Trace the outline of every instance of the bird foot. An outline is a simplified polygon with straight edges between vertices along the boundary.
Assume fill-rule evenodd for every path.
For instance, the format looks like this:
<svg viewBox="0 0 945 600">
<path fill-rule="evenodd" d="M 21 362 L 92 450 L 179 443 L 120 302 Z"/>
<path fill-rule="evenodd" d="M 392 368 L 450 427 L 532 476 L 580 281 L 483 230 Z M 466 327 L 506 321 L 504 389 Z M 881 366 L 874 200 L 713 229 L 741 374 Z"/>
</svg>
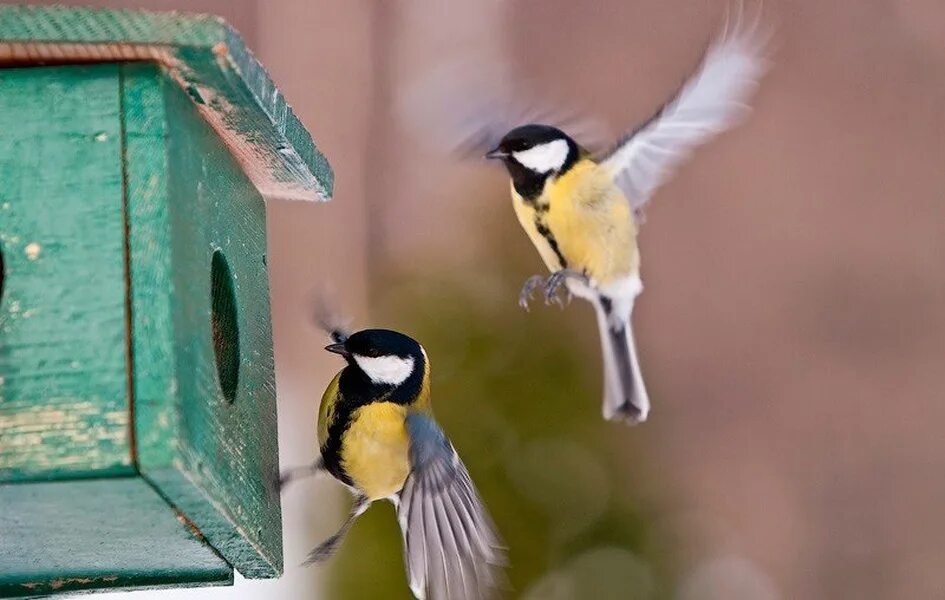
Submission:
<svg viewBox="0 0 945 600">
<path fill-rule="evenodd" d="M 537 288 L 542 287 L 545 283 L 545 278 L 540 275 L 533 275 L 526 280 L 521 290 L 519 297 L 519 306 L 529 312 L 529 304 L 532 295 Z"/>
<path fill-rule="evenodd" d="M 545 305 L 557 304 L 562 308 L 571 301 L 572 297 L 571 291 L 565 288 L 564 300 L 558 293 L 562 285 L 569 279 L 577 280 L 586 284 L 590 283 L 587 276 L 580 272 L 568 269 L 563 269 L 553 273 L 546 279 L 539 275 L 535 275 L 526 280 L 519 297 L 519 305 L 527 311 L 529 307 L 529 302 L 533 293 L 537 288 L 542 287 Z"/>
<path fill-rule="evenodd" d="M 546 305 L 556 303 L 563 309 L 565 305 L 571 301 L 572 295 L 569 289 L 565 288 L 565 292 L 564 301 L 558 294 L 559 288 L 569 279 L 577 280 L 587 284 L 590 280 L 582 273 L 568 269 L 563 269 L 553 273 L 545 282 L 544 293 L 544 297 Z"/>
</svg>

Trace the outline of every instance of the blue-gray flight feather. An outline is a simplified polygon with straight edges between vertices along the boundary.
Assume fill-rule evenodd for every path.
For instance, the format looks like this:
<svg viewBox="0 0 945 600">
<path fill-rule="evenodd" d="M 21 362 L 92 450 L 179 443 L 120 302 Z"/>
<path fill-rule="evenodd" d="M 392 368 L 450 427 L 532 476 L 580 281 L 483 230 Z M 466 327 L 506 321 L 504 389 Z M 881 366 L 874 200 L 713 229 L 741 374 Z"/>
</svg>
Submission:
<svg viewBox="0 0 945 600">
<path fill-rule="evenodd" d="M 406 420 L 410 443 L 411 472 L 397 502 L 399 520 L 403 534 L 406 568 L 411 589 L 418 598 L 478 599 L 492 597 L 501 582 L 501 567 L 505 562 L 504 550 L 490 518 L 466 469 L 452 445 L 430 416 L 419 413 L 410 413 Z"/>
</svg>

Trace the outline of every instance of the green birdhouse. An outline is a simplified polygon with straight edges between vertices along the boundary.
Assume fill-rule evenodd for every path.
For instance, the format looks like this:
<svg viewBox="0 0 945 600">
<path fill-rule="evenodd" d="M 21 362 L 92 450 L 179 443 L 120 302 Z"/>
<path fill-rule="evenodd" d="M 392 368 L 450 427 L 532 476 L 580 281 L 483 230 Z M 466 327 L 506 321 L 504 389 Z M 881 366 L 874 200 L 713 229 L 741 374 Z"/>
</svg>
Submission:
<svg viewBox="0 0 945 600">
<path fill-rule="evenodd" d="M 266 197 L 321 201 L 331 196 L 331 169 L 270 79 L 233 30 L 216 17 L 81 9 L 0 6 L 0 598 L 93 589 L 228 584 L 234 568 L 252 578 L 278 577 L 282 568 L 276 413 L 266 253 Z"/>
</svg>

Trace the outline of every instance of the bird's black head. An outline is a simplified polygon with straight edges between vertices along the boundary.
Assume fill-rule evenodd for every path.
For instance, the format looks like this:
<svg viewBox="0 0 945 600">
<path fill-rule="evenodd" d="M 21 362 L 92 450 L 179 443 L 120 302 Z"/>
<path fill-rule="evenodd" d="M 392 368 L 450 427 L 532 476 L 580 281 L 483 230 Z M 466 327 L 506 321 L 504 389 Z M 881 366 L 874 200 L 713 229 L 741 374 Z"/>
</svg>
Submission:
<svg viewBox="0 0 945 600">
<path fill-rule="evenodd" d="M 559 129 L 551 126 L 538 124 L 529 124 L 512 129 L 502 138 L 497 147 L 487 153 L 486 157 L 500 159 L 507 163 L 515 162 L 537 173 L 547 173 L 563 170 L 568 161 L 576 159 L 579 150 L 577 144 L 565 133 Z"/>
<path fill-rule="evenodd" d="M 327 346 L 326 350 L 339 354 L 345 357 L 351 365 L 359 369 L 376 384 L 399 385 L 405 381 L 418 369 L 422 369 L 425 362 L 425 354 L 421 345 L 410 337 L 395 331 L 383 329 L 368 329 L 352 334 L 342 342 Z"/>
<path fill-rule="evenodd" d="M 502 160 L 509 172 L 518 192 L 527 198 L 540 193 L 546 177 L 563 174 L 576 162 L 580 155 L 580 149 L 576 142 L 561 130 L 551 126 L 538 124 L 530 124 L 514 128 L 506 134 L 495 148 L 486 154 L 486 158 Z"/>
</svg>

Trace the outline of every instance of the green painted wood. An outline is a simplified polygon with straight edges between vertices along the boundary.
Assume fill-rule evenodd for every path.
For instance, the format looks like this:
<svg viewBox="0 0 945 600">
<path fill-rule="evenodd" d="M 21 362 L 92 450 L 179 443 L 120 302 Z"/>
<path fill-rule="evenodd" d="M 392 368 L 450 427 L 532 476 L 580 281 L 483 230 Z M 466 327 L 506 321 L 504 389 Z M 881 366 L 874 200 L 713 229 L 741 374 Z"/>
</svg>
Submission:
<svg viewBox="0 0 945 600">
<path fill-rule="evenodd" d="M 266 252 L 264 194 L 300 199 L 328 198 L 333 174 L 294 114 L 235 32 L 214 17 L 120 11 L 0 6 L 0 256 L 4 270 L 0 298 L 0 481 L 21 482 L 0 489 L 0 514 L 15 515 L 0 523 L 0 583 L 33 581 L 32 592 L 229 580 L 231 565 L 250 578 L 279 576 L 282 564 L 275 398 Z M 81 561 L 60 560 L 24 533 L 43 519 L 20 505 L 42 502 L 22 490 L 49 490 L 36 480 L 80 476 L 116 476 L 137 473 L 153 492 L 141 523 L 158 522 L 179 513 L 202 539 L 204 553 L 216 548 L 222 558 L 214 566 L 193 559 L 194 569 L 143 559 L 136 571 L 122 570 L 124 555 L 99 537 L 112 535 L 109 524 L 77 529 L 74 537 L 89 546 Z M 173 538 L 150 536 L 151 557 L 177 552 Z M 152 534 L 123 520 L 129 550 Z M 113 490 L 102 497 L 94 523 L 124 505 L 112 500 Z M 67 66 L 11 69 L 50 61 Z M 18 546 L 7 543 L 15 526 Z M 71 495 L 57 487 L 51 498 Z"/>
<path fill-rule="evenodd" d="M 143 64 L 122 65 L 122 106 L 125 134 L 124 157 L 128 209 L 133 355 L 133 388 L 135 407 L 137 454 L 139 468 L 165 467 L 172 464 L 177 451 L 179 405 L 173 400 L 178 394 L 174 361 L 174 335 L 171 300 L 174 294 L 172 275 L 168 188 L 168 164 L 166 148 L 167 124 L 164 102 L 163 79 L 157 65 Z"/>
<path fill-rule="evenodd" d="M 4 290 L 0 302 L 0 482 L 133 472 L 130 440 L 125 323 L 124 238 L 121 161 L 120 100 L 117 65 L 1 70 L 0 77 L 0 248 L 5 264 Z"/>
<path fill-rule="evenodd" d="M 155 67 L 148 65 L 124 65 L 124 111 L 127 131 L 126 168 L 130 233 L 134 388 L 139 469 L 171 503 L 183 511 L 222 555 L 247 577 L 275 577 L 282 571 L 281 514 L 278 494 L 273 485 L 278 475 L 277 433 L 266 249 L 265 201 L 183 91 Z M 214 341 L 223 359 L 228 350 L 234 394 L 227 399 L 221 384 Z M 217 264 L 226 264 L 230 275 L 212 269 L 215 255 Z M 214 319 L 214 289 L 219 313 Z M 229 286 L 234 298 L 222 294 Z"/>
<path fill-rule="evenodd" d="M 333 174 L 330 166 L 266 72 L 245 45 L 238 33 L 217 17 L 174 13 L 53 7 L 0 6 L 0 63 L 69 62 L 147 60 L 161 63 L 175 82 L 187 91 L 205 119 L 211 122 L 254 183 L 263 193 L 286 198 L 309 200 L 330 198 L 333 186 Z"/>
<path fill-rule="evenodd" d="M 139 477 L 0 485 L 0 598 L 31 596 L 104 588 L 159 587 L 180 585 L 219 585 L 232 584 L 232 572 L 228 564 L 203 542 L 183 518 L 179 517 L 151 487 Z"/>
</svg>

